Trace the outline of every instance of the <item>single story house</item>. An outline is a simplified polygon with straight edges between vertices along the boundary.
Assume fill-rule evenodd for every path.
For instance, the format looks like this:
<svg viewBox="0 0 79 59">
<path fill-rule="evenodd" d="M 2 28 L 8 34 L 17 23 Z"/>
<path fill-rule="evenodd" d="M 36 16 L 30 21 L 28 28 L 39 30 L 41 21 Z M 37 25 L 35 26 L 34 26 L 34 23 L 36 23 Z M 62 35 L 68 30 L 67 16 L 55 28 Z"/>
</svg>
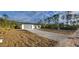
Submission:
<svg viewBox="0 0 79 59">
<path fill-rule="evenodd" d="M 41 27 L 41 25 L 35 24 L 22 24 L 21 28 L 25 30 L 28 29 L 40 29 Z"/>
</svg>

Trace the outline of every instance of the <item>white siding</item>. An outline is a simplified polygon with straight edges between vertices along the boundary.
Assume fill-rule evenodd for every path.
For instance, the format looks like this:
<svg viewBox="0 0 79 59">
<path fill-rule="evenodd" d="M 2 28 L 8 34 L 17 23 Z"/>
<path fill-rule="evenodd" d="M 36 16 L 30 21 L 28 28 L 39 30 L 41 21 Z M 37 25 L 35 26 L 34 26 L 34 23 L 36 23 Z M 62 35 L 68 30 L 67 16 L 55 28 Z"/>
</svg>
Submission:
<svg viewBox="0 0 79 59">
<path fill-rule="evenodd" d="M 32 29 L 36 28 L 34 27 L 36 26 L 32 25 Z"/>
<path fill-rule="evenodd" d="M 22 24 L 22 29 L 24 29 L 24 24 Z"/>
<path fill-rule="evenodd" d="M 41 25 L 37 25 L 29 24 L 22 24 L 22 29 L 26 29 L 24 30 L 29 29 L 40 29 L 41 27 Z"/>
<path fill-rule="evenodd" d="M 30 24 L 22 24 L 22 29 L 32 29 L 32 25 Z"/>
</svg>

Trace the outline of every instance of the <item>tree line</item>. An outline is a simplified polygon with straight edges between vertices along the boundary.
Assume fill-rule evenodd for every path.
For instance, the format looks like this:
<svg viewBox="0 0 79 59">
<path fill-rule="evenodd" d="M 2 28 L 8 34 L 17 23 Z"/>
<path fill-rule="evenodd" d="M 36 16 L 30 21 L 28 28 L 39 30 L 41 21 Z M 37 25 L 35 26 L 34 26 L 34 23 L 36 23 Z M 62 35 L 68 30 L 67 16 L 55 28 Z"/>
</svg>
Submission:
<svg viewBox="0 0 79 59">
<path fill-rule="evenodd" d="M 66 24 L 62 23 L 59 23 L 59 20 L 60 14 L 54 14 L 54 15 L 45 19 L 42 19 L 45 21 L 40 20 L 38 23 L 42 24 L 42 27 L 45 28 L 54 28 L 54 27 L 59 30 L 60 29 L 62 28 L 67 29 L 67 28 L 70 29 L 77 29 L 79 26 L 78 22 L 79 24 L 79 20 L 77 19 L 79 19 L 79 15 L 75 14 L 74 15 L 74 20 L 77 20 L 75 21 L 71 21 L 72 17 L 72 14 L 67 14 L 66 17 L 66 19 L 63 15 L 62 17 L 60 18 L 64 20 L 64 17 L 66 21 Z M 69 23 L 69 21 L 72 25 L 67 24 Z M 68 13 L 67 10 L 66 12 Z M 76 25 L 74 24 L 77 23 Z"/>
</svg>

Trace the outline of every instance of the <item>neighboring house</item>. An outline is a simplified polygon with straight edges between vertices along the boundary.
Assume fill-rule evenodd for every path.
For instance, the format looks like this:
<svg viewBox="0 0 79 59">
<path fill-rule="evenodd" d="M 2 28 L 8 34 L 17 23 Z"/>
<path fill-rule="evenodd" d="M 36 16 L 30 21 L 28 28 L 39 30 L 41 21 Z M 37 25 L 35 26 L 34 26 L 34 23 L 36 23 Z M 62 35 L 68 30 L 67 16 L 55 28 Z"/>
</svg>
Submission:
<svg viewBox="0 0 79 59">
<path fill-rule="evenodd" d="M 67 24 L 70 25 L 74 25 L 72 24 L 77 25 L 79 25 L 79 12 L 73 11 L 67 11 L 63 13 L 62 12 L 59 16 L 59 20 L 61 24 L 62 22 L 65 26 Z"/>
<path fill-rule="evenodd" d="M 41 27 L 41 25 L 33 24 L 22 24 L 22 29 L 26 29 L 24 30 L 31 29 L 40 29 Z"/>
</svg>

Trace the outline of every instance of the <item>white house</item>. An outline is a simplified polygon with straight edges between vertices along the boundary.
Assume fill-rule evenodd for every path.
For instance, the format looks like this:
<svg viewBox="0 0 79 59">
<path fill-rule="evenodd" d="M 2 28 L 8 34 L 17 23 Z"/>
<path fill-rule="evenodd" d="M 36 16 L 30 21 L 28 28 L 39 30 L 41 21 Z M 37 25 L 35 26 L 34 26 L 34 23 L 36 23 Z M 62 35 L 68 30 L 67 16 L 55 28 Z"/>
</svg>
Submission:
<svg viewBox="0 0 79 59">
<path fill-rule="evenodd" d="M 25 30 L 30 29 L 28 30 L 36 29 L 40 29 L 41 27 L 41 25 L 31 24 L 22 24 L 22 27 L 21 28 Z"/>
<path fill-rule="evenodd" d="M 65 12 L 60 14 L 59 17 L 59 21 L 63 23 L 63 24 L 74 25 L 72 24 L 77 25 L 78 24 L 79 26 L 79 12 L 75 11 L 65 11 Z"/>
</svg>

